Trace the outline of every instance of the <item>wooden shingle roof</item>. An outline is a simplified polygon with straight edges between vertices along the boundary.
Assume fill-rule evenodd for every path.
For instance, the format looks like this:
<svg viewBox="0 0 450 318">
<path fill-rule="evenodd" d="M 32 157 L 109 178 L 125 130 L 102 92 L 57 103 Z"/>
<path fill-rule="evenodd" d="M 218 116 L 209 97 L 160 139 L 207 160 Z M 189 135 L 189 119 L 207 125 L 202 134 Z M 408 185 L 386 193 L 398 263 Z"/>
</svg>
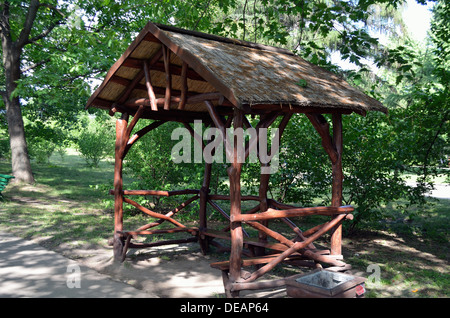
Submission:
<svg viewBox="0 0 450 318">
<path fill-rule="evenodd" d="M 223 111 L 237 107 L 249 113 L 274 110 L 298 112 L 317 112 L 324 113 L 336 111 L 346 113 L 356 112 L 363 115 L 368 111 L 379 111 L 387 113 L 387 109 L 378 101 L 368 96 L 352 86 L 335 74 L 310 63 L 287 50 L 156 24 L 148 23 L 122 56 L 112 67 L 99 87 L 90 98 L 86 106 L 107 109 L 122 109 L 135 110 L 139 105 L 152 106 L 150 91 L 159 110 L 176 113 L 207 113 L 204 101 L 209 100 Z"/>
</svg>

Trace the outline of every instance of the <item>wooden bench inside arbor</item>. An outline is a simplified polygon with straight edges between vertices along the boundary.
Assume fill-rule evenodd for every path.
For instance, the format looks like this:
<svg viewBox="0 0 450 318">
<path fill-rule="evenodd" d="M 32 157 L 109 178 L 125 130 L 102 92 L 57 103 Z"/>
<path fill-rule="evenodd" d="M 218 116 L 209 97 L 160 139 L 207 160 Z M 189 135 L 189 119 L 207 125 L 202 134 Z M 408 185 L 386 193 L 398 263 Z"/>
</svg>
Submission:
<svg viewBox="0 0 450 318">
<path fill-rule="evenodd" d="M 382 104 L 359 91 L 334 74 L 312 64 L 286 50 L 152 23 L 148 23 L 118 61 L 113 65 L 102 83 L 90 98 L 86 107 L 94 107 L 106 110 L 112 115 L 121 113 L 116 123 L 114 186 L 110 193 L 114 198 L 114 226 L 113 249 L 115 260 L 124 261 L 128 248 L 148 248 L 166 244 L 198 242 L 203 253 L 208 253 L 210 245 L 229 252 L 229 260 L 210 264 L 222 271 L 226 296 L 238 296 L 240 290 L 266 288 L 284 285 L 284 280 L 262 281 L 257 280 L 282 262 L 314 268 L 322 265 L 335 270 L 344 270 L 349 267 L 343 260 L 341 249 L 342 221 L 352 218 L 353 206 L 342 206 L 343 153 L 342 116 L 354 113 L 364 115 L 369 111 L 388 111 Z M 227 171 L 230 185 L 228 194 L 211 193 L 210 184 L 213 163 L 205 161 L 204 179 L 198 189 L 176 190 L 172 191 L 124 189 L 122 171 L 126 155 L 139 140 L 166 122 L 177 122 L 182 124 L 204 150 L 207 145 L 190 124 L 200 121 L 207 127 L 215 127 L 224 137 L 229 129 L 254 129 L 256 136 L 242 145 L 223 138 L 226 157 L 229 164 Z M 278 129 L 280 139 L 292 116 L 304 116 L 315 128 L 322 140 L 322 145 L 330 160 L 332 169 L 331 206 L 313 207 L 300 207 L 284 204 L 267 197 L 271 163 L 260 159 L 260 132 L 270 127 Z M 252 151 L 256 151 L 261 163 L 259 195 L 241 195 L 241 168 Z M 132 196 L 184 196 L 182 203 L 171 211 L 164 213 L 153 211 L 133 200 Z M 123 204 L 130 204 L 148 216 L 151 221 L 135 229 L 123 229 Z M 185 226 L 178 216 L 185 208 L 199 200 L 198 226 Z M 304 232 L 293 221 L 312 215 L 323 215 L 327 221 Z M 184 232 L 188 237 L 147 243 L 136 242 L 136 237 L 144 235 L 163 235 Z M 222 216 L 228 225 L 222 229 L 213 229 L 208 225 L 207 205 Z M 277 232 L 272 225 L 274 219 L 283 222 L 292 231 L 293 239 Z M 317 239 L 330 232 L 329 248 L 320 249 L 315 246 Z M 256 201 L 255 205 L 247 211 L 242 210 L 242 201 Z M 147 126 L 136 131 L 137 121 L 148 121 Z M 247 226 L 259 234 L 254 238 L 246 232 Z M 222 208 L 218 201 L 229 201 L 229 209 Z M 253 266 L 257 266 L 253 272 L 243 270 Z M 250 116 L 257 125 L 252 126 Z M 307 85 L 297 85 L 300 80 Z"/>
</svg>

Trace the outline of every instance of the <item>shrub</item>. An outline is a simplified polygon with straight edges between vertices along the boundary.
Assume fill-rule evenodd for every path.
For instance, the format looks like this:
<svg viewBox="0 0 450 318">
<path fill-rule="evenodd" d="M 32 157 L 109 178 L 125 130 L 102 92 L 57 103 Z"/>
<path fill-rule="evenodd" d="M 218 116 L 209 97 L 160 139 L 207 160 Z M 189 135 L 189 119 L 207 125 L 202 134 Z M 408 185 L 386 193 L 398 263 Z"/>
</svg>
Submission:
<svg viewBox="0 0 450 318">
<path fill-rule="evenodd" d="M 85 116 L 82 118 L 80 130 L 74 133 L 75 137 L 76 148 L 89 166 L 97 167 L 100 160 L 113 155 L 114 151 L 114 144 L 115 140 L 113 123 L 109 118 L 102 116 Z"/>
</svg>

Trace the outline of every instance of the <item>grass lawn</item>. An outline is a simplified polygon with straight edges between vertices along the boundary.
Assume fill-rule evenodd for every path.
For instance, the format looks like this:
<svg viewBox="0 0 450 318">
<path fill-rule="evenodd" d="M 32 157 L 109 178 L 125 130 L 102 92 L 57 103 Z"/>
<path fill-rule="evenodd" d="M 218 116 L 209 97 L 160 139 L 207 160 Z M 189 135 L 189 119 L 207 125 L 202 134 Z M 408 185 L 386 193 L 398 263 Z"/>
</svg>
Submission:
<svg viewBox="0 0 450 318">
<path fill-rule="evenodd" d="M 6 201 L 0 202 L 0 229 L 28 239 L 38 239 L 43 246 L 51 249 L 98 246 L 106 247 L 108 239 L 112 238 L 113 222 L 112 196 L 107 194 L 113 183 L 113 162 L 102 161 L 97 168 L 88 167 L 83 160 L 74 151 L 70 151 L 63 157 L 55 155 L 45 164 L 32 163 L 36 181 L 36 185 L 9 185 L 3 192 Z M 363 273 L 367 280 L 368 297 L 450 297 L 449 249 L 450 200 L 430 200 L 430 204 L 419 211 L 410 210 L 408 214 L 391 213 L 387 219 L 371 224 L 349 237 L 344 238 L 343 254 L 346 262 L 352 265 L 355 272 Z M 130 209 L 126 211 L 125 229 L 134 229 L 149 222 L 146 217 Z M 0 173 L 8 174 L 11 168 L 9 162 L 0 160 Z M 299 223 L 295 220 L 301 228 L 306 229 L 311 225 Z M 384 208 L 390 211 L 393 204 L 399 204 L 403 202 L 396 202 Z M 133 181 L 126 178 L 125 183 Z"/>
</svg>

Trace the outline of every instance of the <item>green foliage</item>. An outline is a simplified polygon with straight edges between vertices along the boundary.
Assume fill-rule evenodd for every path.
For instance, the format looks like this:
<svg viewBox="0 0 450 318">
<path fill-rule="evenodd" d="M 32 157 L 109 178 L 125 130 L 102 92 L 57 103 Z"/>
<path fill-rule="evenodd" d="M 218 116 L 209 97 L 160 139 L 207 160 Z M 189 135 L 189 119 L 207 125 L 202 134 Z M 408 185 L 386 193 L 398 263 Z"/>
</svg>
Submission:
<svg viewBox="0 0 450 318">
<path fill-rule="evenodd" d="M 170 157 L 172 149 L 181 140 L 171 140 L 173 130 L 179 127 L 185 128 L 178 123 L 168 122 L 150 132 L 135 144 L 127 155 L 126 160 L 125 169 L 131 173 L 133 182 L 130 188 L 144 189 L 167 190 L 171 190 L 191 188 L 198 189 L 201 185 L 204 166 L 202 163 L 188 162 L 175 163 Z M 147 121 L 140 121 L 134 130 L 137 131 L 150 123 Z M 151 197 L 152 203 L 157 205 L 161 202 L 161 197 Z M 195 140 L 191 140 L 192 154 L 191 159 L 194 160 L 194 152 Z"/>
<path fill-rule="evenodd" d="M 74 133 L 76 148 L 89 166 L 97 167 L 100 160 L 114 155 L 114 142 L 115 138 L 114 129 L 114 123 L 109 117 L 97 115 L 99 116 L 83 116 L 77 133 Z"/>
<path fill-rule="evenodd" d="M 0 159 L 8 158 L 10 155 L 10 148 L 8 135 L 7 130 L 8 129 L 0 124 Z"/>
<path fill-rule="evenodd" d="M 449 114 L 449 101 L 448 60 L 440 58 L 446 55 L 443 44 L 448 36 L 444 31 L 449 21 L 438 14 L 446 6 L 442 2 L 438 2 L 435 7 L 433 23 L 435 36 L 431 37 L 432 41 L 424 47 L 410 40 L 405 40 L 399 44 L 398 40 L 392 43 L 384 56 L 377 62 L 382 71 L 379 75 L 371 76 L 365 70 L 352 77 L 373 96 L 385 103 L 391 109 L 388 117 L 370 114 L 363 121 L 365 125 L 358 125 L 359 118 L 349 123 L 349 130 L 359 126 L 358 130 L 370 132 L 362 137 L 372 139 L 363 149 L 361 144 L 351 144 L 346 135 L 346 144 L 351 146 L 351 155 L 356 150 L 364 149 L 364 156 L 368 156 L 367 164 L 362 166 L 359 175 L 357 169 L 344 180 L 344 186 L 352 190 L 354 204 L 358 207 L 357 222 L 383 217 L 382 211 L 378 206 L 401 197 L 408 199 L 408 203 L 398 208 L 402 211 L 407 211 L 412 204 L 425 205 L 424 194 L 433 188 L 433 180 L 440 172 L 449 175 L 449 171 L 440 169 L 447 165 L 449 135 L 450 131 Z M 416 187 L 407 186 L 400 175 L 413 172 L 419 174 Z M 352 167 L 361 162 L 349 160 L 346 164 Z M 359 176 L 365 179 L 365 183 L 355 182 Z M 349 185 L 345 181 L 355 183 Z M 361 198 L 356 197 L 361 193 Z"/>
<path fill-rule="evenodd" d="M 31 121 L 25 118 L 25 128 L 28 134 L 27 140 L 30 157 L 40 163 L 44 163 L 48 162 L 50 157 L 56 149 L 65 148 L 67 145 L 66 141 L 67 137 L 67 132 L 56 123 L 52 121 L 44 122 L 40 120 Z"/>
<path fill-rule="evenodd" d="M 331 165 L 329 164 L 329 159 L 322 147 L 320 137 L 312 126 L 307 117 L 301 114 L 297 114 L 292 117 L 281 139 L 280 162 L 280 168 L 277 174 L 271 175 L 271 193 L 278 200 L 286 202 L 293 202 L 305 206 L 311 206 L 315 205 L 314 200 L 319 199 L 322 201 L 326 200 L 330 193 L 331 187 Z"/>
</svg>

